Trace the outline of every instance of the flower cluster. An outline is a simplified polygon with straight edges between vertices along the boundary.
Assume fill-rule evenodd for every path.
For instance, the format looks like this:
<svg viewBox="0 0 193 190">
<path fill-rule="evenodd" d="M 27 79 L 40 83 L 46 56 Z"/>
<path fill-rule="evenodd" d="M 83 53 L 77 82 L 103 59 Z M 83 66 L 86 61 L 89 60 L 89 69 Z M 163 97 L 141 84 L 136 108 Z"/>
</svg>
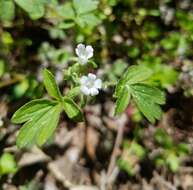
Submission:
<svg viewBox="0 0 193 190">
<path fill-rule="evenodd" d="M 96 75 L 91 73 L 89 73 L 88 76 L 82 76 L 80 79 L 81 91 L 83 94 L 88 96 L 89 95 L 94 96 L 98 94 L 100 89 L 102 88 L 102 83 L 101 79 L 97 79 Z M 88 60 L 92 57 L 93 57 L 93 53 L 94 51 L 92 47 L 93 46 L 88 45 L 86 46 L 83 44 L 79 44 L 75 50 L 76 53 L 79 59 L 79 62 L 82 66 L 83 65 L 87 64 Z"/>
</svg>

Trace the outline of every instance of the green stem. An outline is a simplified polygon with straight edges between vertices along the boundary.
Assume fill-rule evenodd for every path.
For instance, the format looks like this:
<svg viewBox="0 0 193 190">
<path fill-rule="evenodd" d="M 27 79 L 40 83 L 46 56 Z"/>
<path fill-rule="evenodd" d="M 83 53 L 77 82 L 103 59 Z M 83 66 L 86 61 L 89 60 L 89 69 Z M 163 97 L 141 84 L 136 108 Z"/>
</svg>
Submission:
<svg viewBox="0 0 193 190">
<path fill-rule="evenodd" d="M 105 82 L 104 84 L 104 88 L 112 87 L 117 85 L 117 82 Z"/>
</svg>

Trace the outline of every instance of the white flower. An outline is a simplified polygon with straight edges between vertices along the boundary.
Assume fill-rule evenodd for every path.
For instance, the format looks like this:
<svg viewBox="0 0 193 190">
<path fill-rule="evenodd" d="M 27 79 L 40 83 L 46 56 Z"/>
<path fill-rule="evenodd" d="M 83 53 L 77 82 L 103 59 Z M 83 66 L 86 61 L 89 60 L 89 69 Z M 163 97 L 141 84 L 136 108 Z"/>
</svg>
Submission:
<svg viewBox="0 0 193 190">
<path fill-rule="evenodd" d="M 88 76 L 83 76 L 80 78 L 81 90 L 83 94 L 88 95 L 94 96 L 98 94 L 99 93 L 99 89 L 103 88 L 102 87 L 102 83 L 101 79 L 97 79 L 95 74 L 89 73 Z"/>
<path fill-rule="evenodd" d="M 75 50 L 76 53 L 78 57 L 81 64 L 83 65 L 87 63 L 89 58 L 93 57 L 93 53 L 94 51 L 92 47 L 93 46 L 88 45 L 86 46 L 83 44 L 78 44 L 76 49 Z"/>
</svg>

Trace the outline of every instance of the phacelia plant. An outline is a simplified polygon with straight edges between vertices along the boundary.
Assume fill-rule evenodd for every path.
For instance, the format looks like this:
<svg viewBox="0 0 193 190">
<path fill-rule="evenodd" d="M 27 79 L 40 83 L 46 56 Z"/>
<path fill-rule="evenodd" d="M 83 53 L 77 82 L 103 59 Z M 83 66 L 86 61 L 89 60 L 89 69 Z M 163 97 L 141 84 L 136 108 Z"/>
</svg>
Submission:
<svg viewBox="0 0 193 190">
<path fill-rule="evenodd" d="M 92 59 L 94 51 L 91 45 L 78 44 L 75 50 L 77 56 L 76 61 L 73 65 L 67 68 L 64 73 L 64 79 L 71 88 L 64 94 L 61 93 L 53 75 L 48 69 L 44 69 L 43 74 L 43 83 L 51 99 L 39 99 L 33 100 L 23 106 L 15 112 L 12 118 L 12 122 L 16 124 L 23 124 L 17 137 L 17 144 L 20 148 L 36 144 L 40 146 L 44 144 L 53 134 L 58 124 L 61 112 L 64 111 L 68 117 L 76 122 L 83 121 L 83 108 L 86 104 L 87 96 L 96 96 L 104 88 L 112 87 L 112 85 L 107 86 L 112 82 L 110 81 L 103 81 L 96 76 L 96 74 L 89 72 L 89 67 L 93 67 L 96 68 L 96 64 Z M 114 94 L 116 101 L 115 115 L 118 115 L 124 112 L 130 101 L 134 102 L 140 111 L 150 122 L 154 123 L 156 119 L 160 119 L 162 111 L 160 105 L 165 104 L 165 95 L 161 90 L 146 83 L 147 79 L 152 76 L 152 71 L 145 66 L 137 65 L 133 65 L 126 70 L 124 74 L 117 83 Z"/>
</svg>

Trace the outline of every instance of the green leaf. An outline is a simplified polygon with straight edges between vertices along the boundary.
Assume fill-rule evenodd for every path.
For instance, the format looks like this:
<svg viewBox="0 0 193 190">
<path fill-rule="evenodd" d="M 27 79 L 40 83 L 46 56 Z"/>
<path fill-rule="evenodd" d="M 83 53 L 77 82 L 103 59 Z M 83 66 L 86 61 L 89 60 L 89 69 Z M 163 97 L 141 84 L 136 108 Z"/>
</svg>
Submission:
<svg viewBox="0 0 193 190">
<path fill-rule="evenodd" d="M 23 123 L 34 118 L 34 116 L 38 115 L 42 115 L 40 114 L 44 113 L 54 106 L 56 105 L 56 103 L 52 101 L 44 99 L 36 99 L 38 100 L 33 100 L 26 104 L 16 111 L 12 117 L 12 122 L 16 124 Z"/>
<path fill-rule="evenodd" d="M 160 104 L 160 105 L 165 103 L 165 93 L 157 88 L 155 87 L 150 86 L 142 83 L 137 83 L 139 84 L 135 84 L 131 85 L 132 90 L 139 95 L 145 97 L 143 98 L 149 99 L 154 102 L 158 104 Z"/>
<path fill-rule="evenodd" d="M 125 72 L 123 76 L 119 81 L 116 87 L 115 94 L 116 97 L 120 95 L 119 94 L 121 91 L 124 85 L 128 84 L 129 85 L 142 82 L 146 80 L 152 75 L 152 71 L 146 67 L 144 66 L 138 65 L 134 65 L 130 67 L 129 67 L 127 71 Z"/>
<path fill-rule="evenodd" d="M 73 8 L 72 3 L 68 2 L 64 4 L 60 6 L 59 5 L 58 12 L 63 18 L 68 19 L 74 19 L 75 17 L 75 13 Z"/>
<path fill-rule="evenodd" d="M 20 148 L 31 145 L 36 144 L 40 146 L 44 144 L 48 138 L 50 138 L 54 131 L 57 126 L 59 119 L 60 113 L 62 108 L 61 104 L 57 104 L 53 105 L 52 104 L 51 102 L 47 107 L 47 110 L 46 108 L 42 109 L 40 108 L 41 111 L 40 112 L 34 111 L 33 115 L 32 116 L 22 127 L 19 132 L 16 142 L 18 147 Z"/>
<path fill-rule="evenodd" d="M 17 167 L 16 162 L 13 155 L 9 153 L 5 153 L 1 156 L 0 161 L 0 175 L 2 175 L 14 173 L 17 171 Z"/>
<path fill-rule="evenodd" d="M 163 147 L 166 149 L 172 149 L 174 145 L 172 138 L 169 136 L 165 130 L 166 129 L 160 128 L 158 128 L 155 133 L 154 136 L 155 139 L 157 143 L 158 143 Z"/>
<path fill-rule="evenodd" d="M 128 151 L 132 154 L 135 154 L 139 159 L 143 159 L 145 155 L 145 151 L 144 147 L 139 144 L 135 141 L 132 141 L 131 143 Z"/>
<path fill-rule="evenodd" d="M 120 168 L 121 169 L 125 171 L 131 176 L 135 175 L 136 172 L 135 167 L 138 162 L 143 159 L 146 153 L 146 152 L 143 146 L 142 146 L 135 141 L 129 142 L 128 143 L 127 141 L 123 143 L 123 152 L 119 160 L 118 161 L 118 165 Z"/>
<path fill-rule="evenodd" d="M 49 1 L 47 0 L 15 0 L 15 1 L 17 4 L 19 6 L 25 11 L 28 13 L 31 18 L 35 20 L 35 19 L 39 19 L 40 18 L 44 15 L 45 9 L 45 4 Z"/>
<path fill-rule="evenodd" d="M 148 80 L 148 84 L 151 84 L 155 86 L 159 86 L 163 88 L 168 88 L 175 84 L 179 76 L 179 75 L 178 71 L 174 69 L 171 65 L 166 65 L 162 63 L 162 59 L 159 57 L 147 55 L 144 55 L 143 58 L 139 62 L 147 67 L 151 70 L 153 74 L 152 75 Z"/>
<path fill-rule="evenodd" d="M 182 156 L 187 155 L 190 153 L 190 148 L 188 144 L 181 142 L 183 143 L 178 144 L 177 149 L 179 155 L 181 156 L 182 154 Z"/>
<path fill-rule="evenodd" d="M 160 107 L 160 105 L 164 104 L 165 102 L 165 96 L 163 92 L 158 89 L 154 87 L 149 86 L 144 83 L 143 82 L 149 78 L 152 74 L 151 70 L 144 66 L 138 65 L 136 65 L 131 67 L 125 72 L 123 76 L 118 83 L 116 87 L 115 93 L 115 97 L 117 97 L 118 98 L 116 107 L 116 114 L 117 112 L 117 108 L 119 113 L 123 112 L 127 105 L 126 103 L 129 101 L 130 97 L 127 96 L 130 96 L 129 92 L 125 91 L 125 87 L 128 86 L 130 92 L 136 104 L 139 109 L 150 122 L 154 123 L 157 118 L 158 120 L 161 116 L 162 111 Z"/>
<path fill-rule="evenodd" d="M 46 89 L 50 96 L 60 101 L 62 101 L 62 96 L 58 87 L 54 78 L 54 77 L 50 71 L 46 69 L 45 68 L 43 73 L 44 79 L 44 84 L 46 88 Z"/>
<path fill-rule="evenodd" d="M 131 95 L 129 89 L 129 87 L 127 86 L 125 86 L 122 91 L 116 102 L 115 115 L 121 114 L 127 107 L 129 103 Z"/>
<path fill-rule="evenodd" d="M 76 121 L 82 121 L 83 119 L 83 115 L 79 107 L 72 99 L 68 97 L 64 97 L 63 100 L 63 106 L 64 110 L 70 119 L 72 119 Z"/>
<path fill-rule="evenodd" d="M 29 80 L 27 78 L 23 78 L 25 79 L 23 80 L 19 83 L 14 86 L 13 89 L 13 93 L 16 98 L 21 98 L 26 93 L 29 88 Z"/>
<path fill-rule="evenodd" d="M 0 20 L 4 22 L 5 21 L 12 21 L 15 15 L 15 6 L 13 1 L 11 0 L 0 0 Z"/>
<path fill-rule="evenodd" d="M 149 78 L 152 74 L 151 70 L 144 66 L 140 65 L 134 65 L 130 67 L 129 67 L 127 71 L 126 72 L 123 77 L 125 81 L 129 84 L 133 84 L 138 83 L 144 81 Z"/>
<path fill-rule="evenodd" d="M 75 87 L 71 89 L 70 89 L 66 95 L 67 97 L 72 98 L 72 99 L 80 94 L 80 87 L 78 86 L 79 87 Z"/>
<path fill-rule="evenodd" d="M 6 71 L 6 62 L 5 61 L 0 59 L 0 77 L 2 77 Z"/>
<path fill-rule="evenodd" d="M 90 14 L 86 14 L 78 16 L 76 20 L 77 24 L 81 27 L 89 26 L 90 27 L 94 27 L 101 23 L 101 21 L 97 16 L 92 13 L 88 13 Z"/>
<path fill-rule="evenodd" d="M 170 170 L 173 172 L 177 172 L 177 170 L 178 170 L 180 165 L 180 161 L 176 154 L 174 153 L 170 153 L 167 158 L 166 161 L 167 165 L 168 165 Z"/>
<path fill-rule="evenodd" d="M 99 0 L 73 0 L 73 5 L 78 15 L 81 14 L 83 14 L 96 10 L 99 2 L 97 1 Z"/>
<path fill-rule="evenodd" d="M 160 105 L 164 104 L 165 102 L 165 97 L 163 92 L 158 89 L 154 87 L 149 86 L 145 84 L 134 84 L 130 86 L 131 90 L 132 97 L 133 97 L 136 104 L 138 108 L 150 122 L 154 123 L 156 119 L 160 119 L 162 112 Z"/>
<path fill-rule="evenodd" d="M 72 21 L 70 22 L 64 22 L 66 21 L 62 22 L 58 25 L 59 30 L 60 29 L 67 29 L 72 27 L 76 24 Z"/>
</svg>

